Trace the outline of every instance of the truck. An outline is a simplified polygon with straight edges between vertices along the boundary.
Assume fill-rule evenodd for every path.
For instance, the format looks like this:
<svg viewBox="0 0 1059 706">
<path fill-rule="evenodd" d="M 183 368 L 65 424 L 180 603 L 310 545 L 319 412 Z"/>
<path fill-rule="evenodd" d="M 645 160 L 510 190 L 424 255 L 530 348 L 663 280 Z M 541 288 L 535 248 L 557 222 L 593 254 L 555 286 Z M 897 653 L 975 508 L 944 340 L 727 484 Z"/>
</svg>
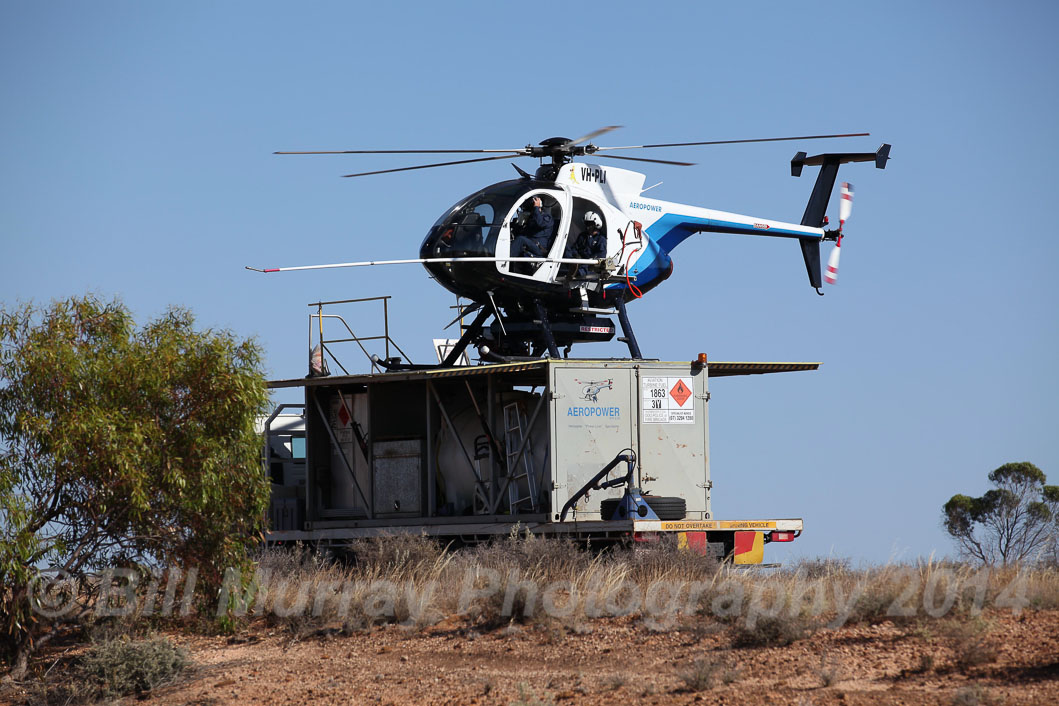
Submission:
<svg viewBox="0 0 1059 706">
<path fill-rule="evenodd" d="M 304 402 L 280 405 L 260 426 L 265 439 L 264 465 L 273 485 L 267 539 L 271 543 L 307 542 L 327 546 L 397 532 L 422 534 L 460 543 L 478 542 L 517 531 L 600 544 L 656 541 L 669 534 L 683 548 L 736 564 L 762 564 L 766 544 L 792 541 L 802 533 L 803 519 L 720 519 L 712 508 L 709 445 L 709 378 L 818 369 L 819 363 L 715 362 L 700 354 L 686 361 L 551 358 L 387 371 L 375 364 L 370 372 L 320 375 L 269 381 L 272 390 L 300 388 Z M 318 357 L 329 348 L 321 327 Z"/>
</svg>

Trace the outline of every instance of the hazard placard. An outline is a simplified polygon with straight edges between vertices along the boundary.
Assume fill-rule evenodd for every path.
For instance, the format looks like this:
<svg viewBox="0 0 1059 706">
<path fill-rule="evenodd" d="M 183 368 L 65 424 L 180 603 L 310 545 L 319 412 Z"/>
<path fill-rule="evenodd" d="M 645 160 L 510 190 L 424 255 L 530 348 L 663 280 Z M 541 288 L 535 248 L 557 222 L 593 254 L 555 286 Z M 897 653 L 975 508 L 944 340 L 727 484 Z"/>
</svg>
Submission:
<svg viewBox="0 0 1059 706">
<path fill-rule="evenodd" d="M 677 381 L 669 391 L 670 397 L 677 402 L 678 406 L 683 407 L 688 398 L 692 395 L 690 387 L 685 385 L 684 381 L 678 378 Z"/>
<path fill-rule="evenodd" d="M 695 420 L 695 407 L 693 398 L 694 382 L 691 377 L 642 377 L 641 382 L 642 387 L 641 404 L 641 418 L 643 423 L 679 424 L 692 424 Z"/>
<path fill-rule="evenodd" d="M 350 413 L 353 398 L 340 393 L 331 399 L 329 413 L 329 425 L 339 444 L 351 443 L 353 438 L 352 428 L 350 424 L 352 417 Z"/>
</svg>

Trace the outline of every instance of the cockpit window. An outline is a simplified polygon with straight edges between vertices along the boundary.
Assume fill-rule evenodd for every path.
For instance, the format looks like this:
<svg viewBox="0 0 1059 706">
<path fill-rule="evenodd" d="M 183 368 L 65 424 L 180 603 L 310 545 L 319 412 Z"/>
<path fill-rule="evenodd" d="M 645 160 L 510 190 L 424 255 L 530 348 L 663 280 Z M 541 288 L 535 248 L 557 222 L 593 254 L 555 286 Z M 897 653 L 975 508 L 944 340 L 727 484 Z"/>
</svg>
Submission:
<svg viewBox="0 0 1059 706">
<path fill-rule="evenodd" d="M 495 255 L 496 241 L 505 216 L 525 192 L 541 186 L 529 180 L 513 180 L 490 186 L 468 197 L 441 216 L 431 229 L 421 247 L 421 257 L 427 258 L 442 257 L 465 257 L 478 256 L 491 257 Z"/>
</svg>

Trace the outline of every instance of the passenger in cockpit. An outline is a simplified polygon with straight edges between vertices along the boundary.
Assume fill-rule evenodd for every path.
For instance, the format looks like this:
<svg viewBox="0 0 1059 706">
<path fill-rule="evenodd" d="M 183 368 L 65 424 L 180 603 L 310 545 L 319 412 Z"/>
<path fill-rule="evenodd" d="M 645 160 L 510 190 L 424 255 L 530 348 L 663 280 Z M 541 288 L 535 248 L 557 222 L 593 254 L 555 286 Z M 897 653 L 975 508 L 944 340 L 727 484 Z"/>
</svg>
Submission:
<svg viewBox="0 0 1059 706">
<path fill-rule="evenodd" d="M 587 211 L 583 218 L 583 229 L 581 234 L 573 244 L 568 246 L 566 256 L 581 259 L 598 259 L 606 256 L 606 238 L 602 231 L 602 220 L 599 215 L 592 211 Z M 577 269 L 577 276 L 582 277 L 588 274 L 590 265 L 580 265 Z"/>
</svg>

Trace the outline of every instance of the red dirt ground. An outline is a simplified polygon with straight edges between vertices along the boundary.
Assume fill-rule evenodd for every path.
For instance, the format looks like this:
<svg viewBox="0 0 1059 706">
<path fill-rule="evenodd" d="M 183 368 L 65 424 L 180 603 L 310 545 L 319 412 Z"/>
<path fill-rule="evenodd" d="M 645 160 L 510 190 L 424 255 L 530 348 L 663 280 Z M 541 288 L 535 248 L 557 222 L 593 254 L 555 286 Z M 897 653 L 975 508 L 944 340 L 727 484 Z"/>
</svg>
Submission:
<svg viewBox="0 0 1059 706">
<path fill-rule="evenodd" d="M 970 641 L 939 621 L 900 627 L 890 623 L 820 631 L 787 647 L 732 649 L 730 634 L 715 623 L 705 622 L 665 632 L 651 632 L 635 618 L 590 621 L 575 629 L 556 624 L 511 626 L 481 633 L 451 620 L 416 631 L 393 625 L 347 636 L 324 631 L 299 639 L 261 623 L 234 637 L 170 636 L 189 650 L 194 664 L 176 683 L 156 691 L 147 701 L 159 704 L 514 704 L 696 704 L 935 704 L 940 703 L 1059 704 L 1059 611 L 986 614 L 989 626 L 981 664 L 958 668 L 955 661 Z M 700 659 L 723 664 L 713 686 L 695 692 L 682 676 Z"/>
</svg>

